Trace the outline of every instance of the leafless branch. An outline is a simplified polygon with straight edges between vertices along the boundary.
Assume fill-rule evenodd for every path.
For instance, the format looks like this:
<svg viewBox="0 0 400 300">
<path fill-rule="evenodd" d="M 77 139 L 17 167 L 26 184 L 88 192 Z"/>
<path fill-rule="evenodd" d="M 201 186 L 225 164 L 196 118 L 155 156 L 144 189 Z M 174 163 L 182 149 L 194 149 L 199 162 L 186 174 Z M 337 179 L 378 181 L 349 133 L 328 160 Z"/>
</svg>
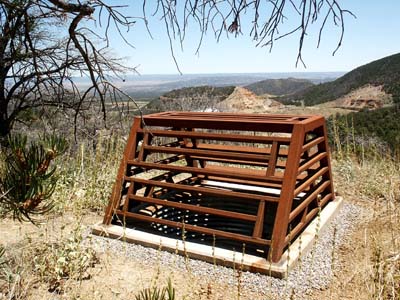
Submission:
<svg viewBox="0 0 400 300">
<path fill-rule="evenodd" d="M 108 55 L 109 39 L 109 30 L 112 25 L 128 46 L 132 46 L 125 37 L 122 28 L 129 29 L 136 21 L 120 12 L 121 6 L 112 6 L 101 0 L 93 0 L 89 2 L 54 0 L 24 0 L 20 1 L 6 0 L 0 0 L 0 137 L 6 136 L 23 111 L 31 109 L 43 108 L 47 106 L 60 106 L 76 110 L 76 117 L 84 106 L 91 105 L 96 102 L 100 104 L 104 120 L 106 119 L 106 101 L 116 101 L 118 90 L 115 85 L 110 85 L 110 76 L 121 78 L 120 74 L 126 72 L 135 72 L 134 68 L 125 67 L 119 60 Z M 88 22 L 100 22 L 103 18 L 107 21 L 101 33 L 95 32 L 87 26 Z M 78 75 L 89 77 L 90 83 L 83 85 L 75 80 Z"/>
<path fill-rule="evenodd" d="M 346 14 L 354 16 L 351 12 L 341 7 L 338 0 L 222 0 L 218 1 L 212 0 L 187 0 L 183 1 L 157 0 L 157 8 L 153 15 L 159 15 L 164 21 L 170 43 L 171 52 L 175 63 L 179 69 L 175 56 L 172 41 L 177 38 L 181 46 L 187 34 L 187 27 L 197 25 L 199 33 L 199 44 L 196 50 L 197 55 L 205 35 L 211 29 L 218 42 L 223 32 L 236 35 L 248 31 L 251 38 L 256 42 L 256 46 L 264 47 L 268 46 L 271 51 L 275 42 L 283 38 L 296 34 L 298 41 L 298 47 L 296 65 L 300 62 L 305 66 L 302 56 L 303 48 L 310 26 L 319 26 L 318 45 L 320 45 L 322 33 L 328 22 L 330 16 L 333 16 L 332 23 L 341 29 L 338 39 L 337 48 L 333 51 L 334 55 L 342 44 L 344 33 L 344 22 Z M 250 19 L 250 27 L 246 30 L 248 24 Z M 147 1 L 143 0 L 144 8 Z M 292 29 L 286 28 L 292 25 Z"/>
</svg>

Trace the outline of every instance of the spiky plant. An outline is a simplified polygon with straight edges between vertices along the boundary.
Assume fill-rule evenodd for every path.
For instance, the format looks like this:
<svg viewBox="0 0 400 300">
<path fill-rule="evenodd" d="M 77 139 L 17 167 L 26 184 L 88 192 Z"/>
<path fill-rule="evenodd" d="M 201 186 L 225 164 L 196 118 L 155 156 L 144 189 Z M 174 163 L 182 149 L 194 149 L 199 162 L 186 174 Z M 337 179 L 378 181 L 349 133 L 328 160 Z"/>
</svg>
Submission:
<svg viewBox="0 0 400 300">
<path fill-rule="evenodd" d="M 172 285 L 171 279 L 169 277 L 167 287 L 160 288 L 156 286 L 154 286 L 150 288 L 146 288 L 142 290 L 136 295 L 135 296 L 135 300 L 175 300 L 175 290 L 173 286 Z"/>
<path fill-rule="evenodd" d="M 0 247 L 0 271 L 2 267 L 5 263 L 4 257 L 5 251 L 4 247 L 1 244 Z"/>
<path fill-rule="evenodd" d="M 53 206 L 52 202 L 50 198 L 54 191 L 57 179 L 55 175 L 56 167 L 51 165 L 53 160 L 58 156 L 65 152 L 67 145 L 64 139 L 54 135 L 42 137 L 37 141 L 28 142 L 26 136 L 20 135 L 16 135 L 9 138 L 7 146 L 3 152 L 5 157 L 0 178 L 0 187 L 1 191 L 4 196 L 0 199 L 3 211 L 12 213 L 14 219 L 21 221 L 35 221 L 34 215 L 41 215 L 51 210 Z"/>
</svg>

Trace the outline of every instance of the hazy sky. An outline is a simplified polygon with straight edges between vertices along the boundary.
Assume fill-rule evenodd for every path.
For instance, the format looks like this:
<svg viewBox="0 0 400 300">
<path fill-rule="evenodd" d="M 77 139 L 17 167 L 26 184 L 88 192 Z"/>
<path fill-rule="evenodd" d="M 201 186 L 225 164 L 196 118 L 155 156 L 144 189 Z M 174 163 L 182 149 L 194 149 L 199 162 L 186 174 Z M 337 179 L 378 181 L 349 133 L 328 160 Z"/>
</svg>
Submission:
<svg viewBox="0 0 400 300">
<path fill-rule="evenodd" d="M 307 66 L 306 70 L 301 64 L 295 68 L 298 45 L 298 33 L 276 42 L 270 54 L 269 48 L 257 48 L 249 36 L 249 27 L 243 29 L 243 34 L 236 38 L 232 34 L 227 39 L 225 35 L 217 44 L 211 31 L 204 39 L 198 57 L 195 53 L 200 35 L 196 30 L 189 30 L 182 51 L 178 42 L 174 44 L 175 54 L 180 68 L 184 74 L 197 73 L 240 73 L 263 72 L 296 72 L 347 71 L 376 59 L 400 52 L 400 0 L 341 0 L 341 5 L 355 14 L 357 19 L 347 14 L 345 20 L 345 34 L 342 47 L 338 51 L 335 56 L 331 56 L 340 36 L 340 30 L 331 23 L 327 25 L 322 38 L 322 45 L 317 49 L 317 43 L 319 23 L 312 27 L 306 38 L 303 51 L 303 57 Z M 164 23 L 157 17 L 149 17 L 149 25 L 153 38 L 147 33 L 142 22 L 138 21 L 134 28 L 130 32 L 125 34 L 127 40 L 134 45 L 135 49 L 128 47 L 116 33 L 112 33 L 111 47 L 116 54 L 126 57 L 126 64 L 132 66 L 139 66 L 138 70 L 143 74 L 177 74 L 178 72 L 172 59 Z M 125 14 L 133 16 L 141 16 L 141 6 L 134 5 L 122 10 Z M 286 27 L 293 28 L 296 15 L 289 13 Z M 131 3 L 130 1 L 111 1 L 111 3 Z M 135 4 L 142 1 L 131 1 Z"/>
</svg>

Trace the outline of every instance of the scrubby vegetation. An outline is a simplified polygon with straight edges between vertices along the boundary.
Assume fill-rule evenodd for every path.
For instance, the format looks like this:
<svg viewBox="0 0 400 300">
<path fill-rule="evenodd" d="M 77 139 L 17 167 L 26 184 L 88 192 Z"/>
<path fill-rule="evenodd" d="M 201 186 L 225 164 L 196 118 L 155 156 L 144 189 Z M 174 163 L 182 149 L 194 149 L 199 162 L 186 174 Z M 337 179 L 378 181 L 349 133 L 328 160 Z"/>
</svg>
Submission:
<svg viewBox="0 0 400 300">
<path fill-rule="evenodd" d="M 191 87 L 173 90 L 164 94 L 157 99 L 150 102 L 144 109 L 147 112 L 153 112 L 169 110 L 188 111 L 204 111 L 208 109 L 213 109 L 214 106 L 225 99 L 234 91 L 235 87 L 233 86 L 220 87 L 206 86 L 199 86 L 197 87 Z"/>
<path fill-rule="evenodd" d="M 307 88 L 305 90 L 280 98 L 280 101 L 286 104 L 299 104 L 303 101 L 305 105 L 314 105 L 334 100 L 350 92 L 355 89 L 363 86 L 367 84 L 376 85 L 383 85 L 383 90 L 387 93 L 392 94 L 394 102 L 400 102 L 400 53 L 383 58 L 372 62 L 357 68 L 349 72 L 343 76 L 331 82 L 324 83 Z"/>
<path fill-rule="evenodd" d="M 264 80 L 245 86 L 246 89 L 248 89 L 258 95 L 266 94 L 275 95 L 286 95 L 294 93 L 305 89 L 314 86 L 314 85 L 310 80 L 304 79 L 290 78 L 285 79 L 270 79 Z"/>
<path fill-rule="evenodd" d="M 397 105 L 392 107 L 383 108 L 375 110 L 365 110 L 358 112 L 351 113 L 347 115 L 339 115 L 333 116 L 328 119 L 331 141 L 334 135 L 335 136 L 334 128 L 336 128 L 339 140 L 344 141 L 346 140 L 351 142 L 355 151 L 371 151 L 382 152 L 382 149 L 390 150 L 391 156 L 395 156 L 399 157 L 400 141 L 400 106 Z"/>
<path fill-rule="evenodd" d="M 27 136 L 17 134 L 9 137 L 7 144 L 2 152 L 3 162 L 0 175 L 0 193 L 4 195 L 0 200 L 3 213 L 12 213 L 12 217 L 21 221 L 27 220 L 34 222 L 33 216 L 38 215 L 42 215 L 51 210 L 53 206 L 50 200 L 56 186 L 57 179 L 55 175 L 56 168 L 51 165 L 53 160 L 62 154 L 66 151 L 66 143 L 64 139 L 56 136 L 47 136 L 41 137 L 39 141 L 32 141 L 28 143 Z"/>
</svg>

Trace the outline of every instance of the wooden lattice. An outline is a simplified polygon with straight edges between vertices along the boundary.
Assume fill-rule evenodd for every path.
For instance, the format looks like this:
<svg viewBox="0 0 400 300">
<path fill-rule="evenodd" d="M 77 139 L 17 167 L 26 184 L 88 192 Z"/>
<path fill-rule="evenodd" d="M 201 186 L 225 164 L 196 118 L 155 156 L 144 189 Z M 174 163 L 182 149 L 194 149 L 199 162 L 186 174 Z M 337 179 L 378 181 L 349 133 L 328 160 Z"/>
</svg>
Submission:
<svg viewBox="0 0 400 300">
<path fill-rule="evenodd" d="M 269 115 L 214 113 L 164 112 L 135 118 L 121 163 L 113 191 L 103 222 L 106 226 L 111 222 L 174 237 L 186 236 L 202 243 L 214 243 L 222 240 L 225 247 L 239 247 L 243 244 L 251 251 L 275 262 L 279 261 L 284 250 L 329 201 L 334 199 L 330 162 L 324 117 L 318 116 Z"/>
</svg>

